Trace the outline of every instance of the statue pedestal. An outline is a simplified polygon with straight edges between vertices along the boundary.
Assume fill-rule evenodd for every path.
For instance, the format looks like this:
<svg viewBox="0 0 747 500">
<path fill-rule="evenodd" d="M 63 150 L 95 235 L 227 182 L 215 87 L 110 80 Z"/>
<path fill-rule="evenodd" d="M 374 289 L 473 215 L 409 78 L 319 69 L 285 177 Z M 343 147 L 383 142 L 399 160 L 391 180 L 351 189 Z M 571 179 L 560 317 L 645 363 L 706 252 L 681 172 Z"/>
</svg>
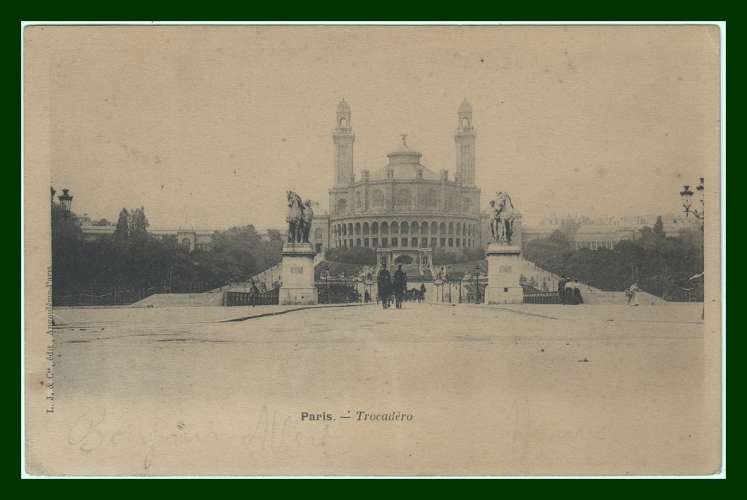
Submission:
<svg viewBox="0 0 747 500">
<path fill-rule="evenodd" d="M 285 243 L 281 253 L 280 277 L 282 283 L 279 293 L 279 304 L 283 305 L 296 304 L 318 304 L 318 295 L 314 279 L 314 259 L 315 253 L 311 243 Z"/>
<path fill-rule="evenodd" d="M 485 304 L 504 304 L 523 303 L 523 289 L 520 285 L 521 267 L 521 248 L 518 244 L 490 243 L 486 250 L 486 256 L 488 263 L 488 285 L 485 291 Z"/>
</svg>

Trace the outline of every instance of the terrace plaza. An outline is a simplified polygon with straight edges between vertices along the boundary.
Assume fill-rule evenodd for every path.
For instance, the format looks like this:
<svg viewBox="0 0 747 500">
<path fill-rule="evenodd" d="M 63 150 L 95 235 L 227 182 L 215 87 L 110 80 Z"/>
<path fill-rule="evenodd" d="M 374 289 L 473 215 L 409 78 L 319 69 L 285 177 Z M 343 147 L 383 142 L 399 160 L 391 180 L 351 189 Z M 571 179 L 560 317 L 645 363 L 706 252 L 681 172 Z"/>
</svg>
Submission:
<svg viewBox="0 0 747 500">
<path fill-rule="evenodd" d="M 530 469 L 548 474 L 603 474 L 624 469 L 631 474 L 678 474 L 713 439 L 704 426 L 708 383 L 700 303 L 629 307 L 622 305 L 447 305 L 406 303 L 401 310 L 359 304 L 315 306 L 55 308 L 55 426 L 37 430 L 38 437 L 54 441 L 68 452 L 45 464 L 50 474 L 66 468 L 67 457 L 74 456 L 82 474 L 156 474 L 179 470 L 186 460 L 203 474 L 283 474 L 365 473 L 373 462 L 381 474 L 521 474 Z"/>
</svg>

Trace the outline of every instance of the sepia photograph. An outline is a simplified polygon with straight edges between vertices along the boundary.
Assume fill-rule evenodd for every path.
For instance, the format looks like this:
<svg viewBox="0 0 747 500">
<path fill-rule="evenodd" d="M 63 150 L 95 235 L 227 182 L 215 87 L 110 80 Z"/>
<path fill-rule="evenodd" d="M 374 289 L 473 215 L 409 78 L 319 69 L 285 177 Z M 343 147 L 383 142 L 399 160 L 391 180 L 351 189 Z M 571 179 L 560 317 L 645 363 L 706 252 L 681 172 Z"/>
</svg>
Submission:
<svg viewBox="0 0 747 500">
<path fill-rule="evenodd" d="M 23 465 L 23 477 L 724 477 L 723 215 L 725 23 L 132 23 L 25 23 L 23 30 Z"/>
</svg>

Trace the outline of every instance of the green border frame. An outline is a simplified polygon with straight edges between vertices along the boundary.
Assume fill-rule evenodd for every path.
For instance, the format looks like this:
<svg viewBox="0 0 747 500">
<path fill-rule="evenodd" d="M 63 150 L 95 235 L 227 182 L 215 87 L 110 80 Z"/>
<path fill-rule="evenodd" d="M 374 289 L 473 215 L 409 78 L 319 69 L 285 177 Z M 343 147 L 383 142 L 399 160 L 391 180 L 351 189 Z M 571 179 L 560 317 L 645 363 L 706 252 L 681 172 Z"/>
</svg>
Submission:
<svg viewBox="0 0 747 500">
<path fill-rule="evenodd" d="M 19 200 L 10 202 L 13 211 L 18 211 L 18 227 L 21 231 L 21 85 L 21 21 L 163 20 L 178 21 L 313 21 L 317 20 L 434 21 L 548 21 L 681 21 L 690 20 L 727 21 L 727 89 L 740 89 L 741 69 L 738 63 L 742 39 L 741 22 L 714 4 L 701 2 L 694 8 L 681 5 L 673 6 L 652 2 L 627 2 L 623 5 L 584 1 L 570 5 L 564 2 L 531 3 L 459 4 L 437 6 L 426 2 L 378 2 L 373 10 L 369 4 L 342 3 L 338 5 L 301 2 L 297 5 L 264 3 L 239 5 L 224 3 L 166 5 L 137 0 L 121 4 L 72 4 L 61 2 L 50 5 L 36 3 L 8 6 L 15 9 L 4 16 L 1 34 L 8 57 L 4 59 L 6 68 L 12 68 L 3 79 L 6 98 L 14 101 L 15 124 L 4 133 L 6 152 L 15 152 L 18 159 L 11 153 L 11 164 L 2 169 L 7 195 L 17 194 Z M 239 494 L 261 494 L 296 493 L 303 498 L 319 494 L 327 496 L 341 493 L 375 495 L 393 492 L 419 496 L 433 489 L 450 496 L 481 490 L 488 494 L 527 494 L 526 485 L 534 492 L 537 485 L 551 494 L 565 492 L 579 494 L 577 479 L 554 484 L 485 483 L 492 480 L 452 480 L 436 484 L 430 479 L 415 481 L 395 479 L 396 483 L 366 479 L 365 486 L 351 481 L 305 480 L 284 480 L 251 484 L 252 490 L 246 490 L 247 484 L 232 484 Z M 4 448 L 3 479 L 20 481 L 21 462 L 20 406 L 23 402 L 20 390 L 20 335 L 21 243 L 19 230 L 17 246 L 3 246 L 6 261 L 18 262 L 18 287 L 4 287 L 5 304 L 14 304 L 19 323 L 18 334 L 8 333 L 13 339 L 8 350 L 12 361 L 4 364 L 10 386 L 7 390 L 19 406 L 3 413 L 7 429 L 13 429 Z M 52 495 L 72 492 L 80 486 L 111 495 L 108 485 L 95 480 L 80 484 L 78 480 L 53 481 L 29 481 L 16 484 L 36 493 Z M 726 246 L 727 258 L 726 266 L 731 272 L 727 287 L 727 328 L 735 325 L 734 314 L 729 314 L 739 297 L 738 285 L 744 269 L 741 259 L 730 262 L 728 257 L 736 251 L 739 240 L 732 239 Z M 727 385 L 727 421 L 737 418 L 740 407 L 735 386 L 740 367 L 729 363 L 728 353 L 740 352 L 741 337 L 735 334 L 727 338 L 727 378 L 733 382 Z M 627 481 L 615 485 L 615 493 L 626 495 L 642 487 L 650 494 L 671 495 L 684 486 L 676 483 Z M 176 483 L 130 481 L 117 485 L 116 491 L 125 494 L 145 488 L 160 494 L 173 494 L 185 487 L 179 479 Z M 739 481 L 742 460 L 727 443 L 727 461 L 730 479 Z M 727 483 L 706 481 L 684 485 L 693 495 L 715 487 L 720 493 Z M 197 494 L 216 494 L 215 483 L 200 482 L 185 486 Z M 742 168 L 731 171 L 731 187 L 727 186 L 725 195 L 734 195 L 743 175 Z M 583 482 L 584 489 L 609 494 L 609 485 L 596 481 Z M 744 98 L 735 90 L 727 101 L 727 110 L 741 109 Z M 728 443 L 741 441 L 741 426 L 730 426 L 727 433 Z M 736 137 L 740 130 L 738 119 L 733 119 L 726 138 Z M 740 234 L 727 206 L 726 229 L 735 229 L 734 236 Z M 731 155 L 741 159 L 741 148 L 731 148 Z"/>
</svg>

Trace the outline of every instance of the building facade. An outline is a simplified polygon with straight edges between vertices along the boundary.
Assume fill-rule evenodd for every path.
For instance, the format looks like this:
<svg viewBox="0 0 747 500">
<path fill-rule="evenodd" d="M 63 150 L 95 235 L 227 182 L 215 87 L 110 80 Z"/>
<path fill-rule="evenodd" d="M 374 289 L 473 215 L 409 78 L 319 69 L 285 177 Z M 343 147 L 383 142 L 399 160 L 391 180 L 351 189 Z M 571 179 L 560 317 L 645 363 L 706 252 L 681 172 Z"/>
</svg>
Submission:
<svg viewBox="0 0 747 500">
<path fill-rule="evenodd" d="M 472 108 L 466 100 L 460 106 L 457 115 L 458 123 L 454 138 L 456 146 L 456 174 L 450 179 L 448 169 L 433 170 L 422 164 L 421 153 L 409 147 L 405 135 L 399 148 L 389 153 L 387 164 L 374 171 L 364 170 L 357 176 L 354 169 L 353 145 L 355 138 L 351 122 L 351 108 L 344 99 L 338 105 L 336 127 L 332 135 L 335 149 L 334 164 L 334 186 L 329 189 L 329 213 L 327 222 L 329 226 L 329 246 L 347 248 L 356 247 L 404 249 L 432 248 L 454 249 L 481 247 L 480 216 L 480 190 L 475 183 L 475 133 L 472 121 Z"/>
</svg>

